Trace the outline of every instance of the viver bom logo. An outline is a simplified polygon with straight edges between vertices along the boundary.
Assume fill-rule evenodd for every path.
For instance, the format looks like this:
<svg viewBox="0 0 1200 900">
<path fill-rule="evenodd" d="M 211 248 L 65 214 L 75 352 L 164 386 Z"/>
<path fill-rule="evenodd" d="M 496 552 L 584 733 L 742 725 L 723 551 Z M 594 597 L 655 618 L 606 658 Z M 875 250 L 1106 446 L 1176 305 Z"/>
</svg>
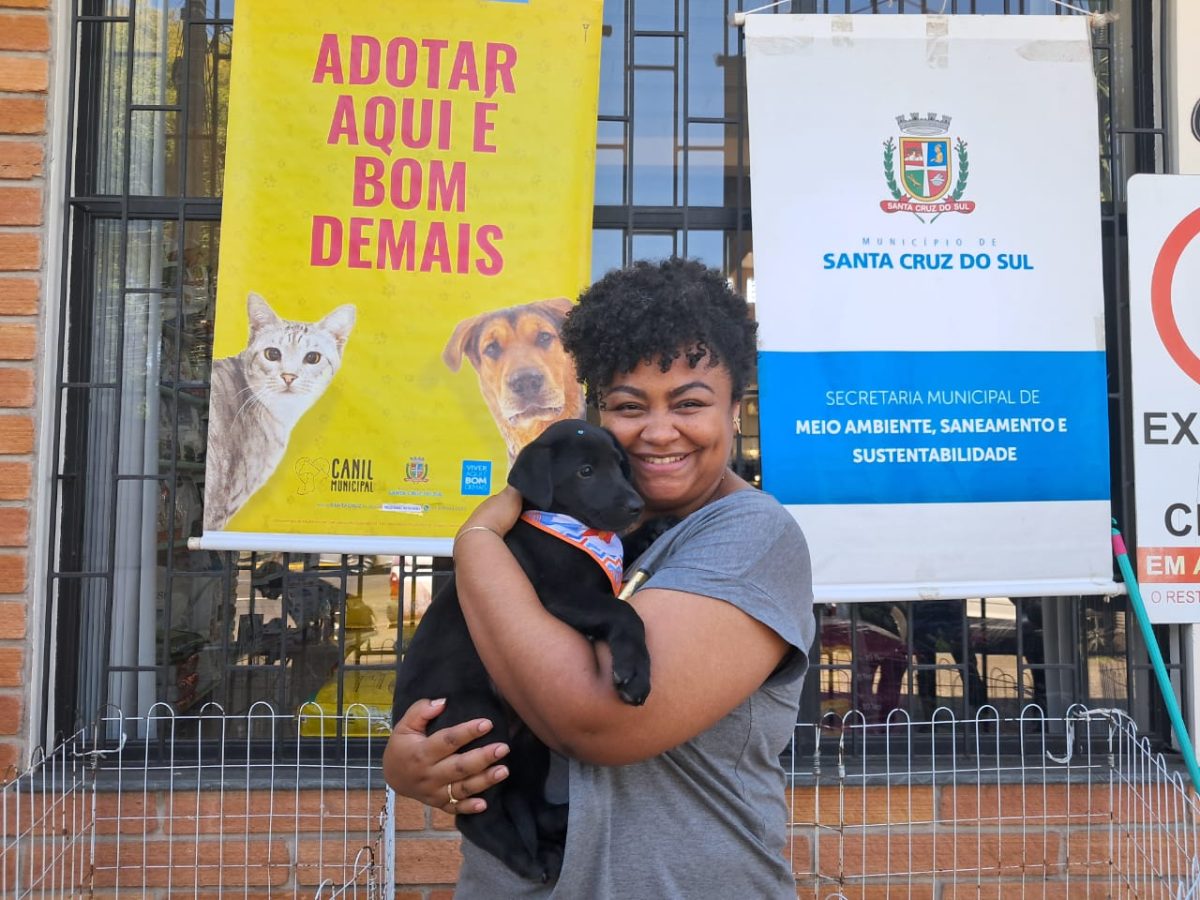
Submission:
<svg viewBox="0 0 1200 900">
<path fill-rule="evenodd" d="M 975 210 L 975 202 L 962 199 L 967 187 L 969 172 L 967 144 L 960 136 L 954 143 L 949 133 L 951 117 L 945 115 L 912 113 L 895 117 L 901 133 L 898 142 L 891 136 L 883 144 L 884 175 L 892 197 L 879 203 L 885 213 L 911 212 L 922 222 L 934 222 L 940 215 L 950 212 L 968 214 Z M 899 181 L 897 181 L 896 155 L 899 148 Z"/>
</svg>

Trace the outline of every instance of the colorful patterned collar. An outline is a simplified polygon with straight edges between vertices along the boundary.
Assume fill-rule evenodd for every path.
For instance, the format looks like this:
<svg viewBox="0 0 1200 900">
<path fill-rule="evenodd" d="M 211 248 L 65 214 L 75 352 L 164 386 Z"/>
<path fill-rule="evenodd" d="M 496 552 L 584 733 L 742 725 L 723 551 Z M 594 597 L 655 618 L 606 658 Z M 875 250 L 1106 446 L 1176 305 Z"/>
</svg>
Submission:
<svg viewBox="0 0 1200 900">
<path fill-rule="evenodd" d="M 603 568 L 611 584 L 614 595 L 619 592 L 623 576 L 623 550 L 620 538 L 613 532 L 596 530 L 565 514 L 534 510 L 527 510 L 520 518 L 533 526 L 566 542 L 588 554 Z"/>
</svg>

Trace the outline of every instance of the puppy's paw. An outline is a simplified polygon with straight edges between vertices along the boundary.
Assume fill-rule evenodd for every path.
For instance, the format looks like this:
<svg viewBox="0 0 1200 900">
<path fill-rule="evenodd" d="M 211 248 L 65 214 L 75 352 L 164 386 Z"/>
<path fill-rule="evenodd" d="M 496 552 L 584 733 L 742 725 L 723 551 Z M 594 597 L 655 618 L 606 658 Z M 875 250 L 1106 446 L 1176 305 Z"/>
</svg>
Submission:
<svg viewBox="0 0 1200 900">
<path fill-rule="evenodd" d="M 650 661 L 646 651 L 617 654 L 614 648 L 613 665 L 613 677 L 614 685 L 619 696 L 625 703 L 636 706 L 644 704 L 650 692 Z"/>
<path fill-rule="evenodd" d="M 538 860 L 543 869 L 541 879 L 542 883 L 556 882 L 561 872 L 564 850 L 561 844 L 550 843 L 539 847 Z"/>
</svg>

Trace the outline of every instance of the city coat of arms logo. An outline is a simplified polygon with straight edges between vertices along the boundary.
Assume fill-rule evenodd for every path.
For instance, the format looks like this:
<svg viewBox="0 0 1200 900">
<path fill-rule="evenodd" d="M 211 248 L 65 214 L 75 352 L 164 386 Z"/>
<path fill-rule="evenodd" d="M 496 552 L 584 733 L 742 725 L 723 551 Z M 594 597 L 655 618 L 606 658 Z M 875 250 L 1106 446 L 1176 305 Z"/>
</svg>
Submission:
<svg viewBox="0 0 1200 900">
<path fill-rule="evenodd" d="M 423 457 L 410 457 L 405 470 L 405 481 L 410 482 L 423 483 L 429 481 L 428 467 L 426 461 Z"/>
<path fill-rule="evenodd" d="M 960 137 L 955 141 L 948 135 L 952 117 L 944 115 L 912 113 L 895 117 L 901 133 L 898 142 L 891 136 L 883 144 L 884 175 L 892 197 L 879 203 L 885 213 L 911 212 L 922 222 L 932 222 L 945 212 L 969 214 L 975 210 L 975 202 L 962 199 L 967 187 L 969 168 L 966 142 Z M 897 150 L 899 166 L 897 179 Z"/>
</svg>

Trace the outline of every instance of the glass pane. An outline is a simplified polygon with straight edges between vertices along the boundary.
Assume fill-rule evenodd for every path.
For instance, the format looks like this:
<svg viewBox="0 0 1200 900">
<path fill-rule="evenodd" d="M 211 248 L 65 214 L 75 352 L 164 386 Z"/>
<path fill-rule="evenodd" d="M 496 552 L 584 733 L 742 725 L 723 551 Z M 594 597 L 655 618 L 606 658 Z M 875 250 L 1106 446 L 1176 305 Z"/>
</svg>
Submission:
<svg viewBox="0 0 1200 900">
<path fill-rule="evenodd" d="M 817 616 L 818 652 L 813 660 L 813 670 L 809 677 L 817 682 L 819 705 L 818 718 L 828 714 L 842 716 L 853 708 L 851 620 L 847 604 L 816 604 L 813 609 Z"/>
<path fill-rule="evenodd" d="M 80 73 L 78 85 L 81 98 L 81 115 L 93 116 L 94 147 L 89 158 L 81 160 L 82 176 L 85 191 L 100 194 L 119 194 L 122 189 L 125 167 L 126 138 L 127 76 L 129 61 L 128 27 L 122 23 L 85 23 L 80 25 Z"/>
<path fill-rule="evenodd" d="M 728 272 L 725 262 L 725 233 L 721 231 L 700 231 L 692 230 L 685 233 L 686 246 L 681 251 L 686 258 L 698 259 L 709 266 L 724 271 Z"/>
<path fill-rule="evenodd" d="M 673 37 L 655 36 L 650 37 L 636 37 L 634 43 L 634 63 L 635 69 L 660 69 L 674 71 L 678 61 L 676 55 L 679 40 Z"/>
<path fill-rule="evenodd" d="M 641 205 L 674 205 L 676 131 L 675 126 L 675 74 L 672 70 L 639 69 L 633 73 L 634 89 L 634 109 L 632 158 L 633 170 L 633 203 Z M 659 45 L 674 45 L 672 39 L 642 39 L 639 43 L 639 52 L 646 41 Z"/>
<path fill-rule="evenodd" d="M 626 126 L 624 122 L 613 122 L 601 121 L 597 127 L 597 144 L 595 190 L 595 204 L 600 205 L 619 205 L 625 202 L 625 194 Z"/>
<path fill-rule="evenodd" d="M 643 233 L 632 235 L 632 260 L 657 260 L 667 258 L 677 254 L 676 234 L 672 233 L 664 234 Z"/>
<path fill-rule="evenodd" d="M 1098 707 L 1109 706 L 1126 707 L 1128 698 L 1127 677 L 1126 611 L 1128 600 L 1124 597 L 1090 597 L 1085 599 L 1084 608 L 1085 648 L 1087 664 L 1088 697 L 1091 704 Z"/>
<path fill-rule="evenodd" d="M 211 365 L 214 315 L 215 311 L 220 225 L 214 222 L 187 222 L 184 230 L 182 247 L 172 247 L 181 261 L 181 304 L 179 312 L 183 351 L 186 356 L 181 373 L 187 375 L 186 381 L 207 381 Z"/>
<path fill-rule="evenodd" d="M 108 593 L 105 579 L 101 577 L 80 577 L 59 579 L 57 597 L 59 616 L 79 622 L 77 653 L 63 660 L 68 666 L 77 659 L 80 665 L 76 673 L 76 722 L 69 723 L 72 728 L 89 723 L 101 707 L 102 665 L 106 657 L 105 638 L 110 617 L 107 602 Z M 67 648 L 58 647 L 60 654 Z"/>
<path fill-rule="evenodd" d="M 1098 143 L 1100 153 L 1101 202 L 1111 202 L 1116 194 L 1113 185 L 1113 149 L 1109 144 L 1109 132 L 1112 125 L 1113 112 L 1111 91 L 1112 87 L 1111 68 L 1110 64 L 1111 52 L 1108 48 L 1100 48 L 1093 51 L 1093 65 L 1096 76 L 1098 95 L 1097 99 L 1099 114 L 1097 118 L 1098 136 Z"/>
<path fill-rule="evenodd" d="M 604 5 L 603 17 L 599 98 L 599 114 L 603 116 L 624 116 L 626 111 L 625 94 L 626 36 L 623 5 L 610 2 Z"/>
<path fill-rule="evenodd" d="M 76 528 L 83 539 L 65 545 L 59 565 L 63 571 L 101 572 L 108 570 L 111 541 L 111 465 L 111 450 L 116 440 L 115 424 L 116 388 L 73 387 L 62 390 L 62 398 L 67 421 L 87 437 L 81 441 L 78 436 L 69 445 L 60 464 L 63 499 L 63 516 L 68 523 Z"/>
<path fill-rule="evenodd" d="M 205 7 L 205 13 L 206 17 L 214 19 L 224 18 L 228 19 L 233 17 L 235 8 L 235 4 L 234 0 L 206 0 Z"/>
<path fill-rule="evenodd" d="M 160 408 L 160 383 L 162 296 L 155 294 L 130 293 L 126 295 L 122 314 L 120 336 L 121 397 L 117 425 L 120 435 L 118 475 L 156 475 L 159 470 L 157 449 Z"/>
<path fill-rule="evenodd" d="M 117 353 L 114 346 L 116 339 L 115 331 L 121 315 L 120 302 L 122 272 L 120 263 L 121 233 L 120 222 L 101 221 L 94 224 L 92 231 L 91 285 L 92 296 L 86 306 L 92 313 L 93 320 L 89 329 L 90 339 L 87 345 L 73 348 L 72 361 L 80 364 L 71 366 L 70 377 L 73 381 L 115 382 L 116 378 Z"/>
<path fill-rule="evenodd" d="M 975 710 L 986 701 L 986 693 L 974 648 L 971 643 L 962 600 L 923 600 L 908 605 L 906 627 L 911 631 L 916 688 L 916 714 L 923 718 L 929 718 L 937 707 L 945 706 L 960 714 Z"/>
<path fill-rule="evenodd" d="M 228 25 L 185 25 L 182 0 L 164 4 L 137 4 L 134 48 L 129 49 L 124 23 L 83 24 L 80 90 L 88 95 L 85 106 L 95 118 L 96 158 L 82 166 L 86 180 L 101 194 L 121 194 L 127 167 L 131 193 L 167 196 L 218 196 L 224 167 L 232 26 Z M 128 110 L 128 104 L 176 107 L 172 110 Z M 124 4 L 110 4 L 109 14 L 125 14 Z M 179 174 L 186 167 L 186 182 Z M 127 80 L 133 92 L 127 95 Z"/>
<path fill-rule="evenodd" d="M 902 708 L 901 695 L 905 687 L 905 677 L 908 666 L 905 616 L 900 605 L 882 603 L 854 604 L 853 609 L 857 619 L 854 626 L 855 677 L 855 705 L 869 723 L 885 721 L 891 710 Z"/>
<path fill-rule="evenodd" d="M 1038 660 L 1028 621 L 1018 616 L 1017 605 L 1008 598 L 968 599 L 967 608 L 971 647 L 975 653 L 985 692 L 984 702 L 992 704 L 1004 714 L 1018 715 L 1022 705 L 1033 699 L 1037 674 L 1026 665 Z"/>
<path fill-rule="evenodd" d="M 226 710 L 245 711 L 257 700 L 271 700 L 279 710 L 304 711 L 314 717 L 301 726 L 301 734 L 320 735 L 319 710 L 331 716 L 337 712 L 339 696 L 344 707 L 356 703 L 366 705 L 375 716 L 390 717 L 391 693 L 394 684 L 395 640 L 401 592 L 412 597 L 414 621 L 427 605 L 428 579 L 419 580 L 391 556 L 346 557 L 311 554 L 241 554 L 235 596 L 222 627 L 226 650 L 220 691 Z M 263 681 L 264 667 L 279 667 L 279 676 Z"/>
<path fill-rule="evenodd" d="M 610 270 L 619 267 L 623 264 L 624 232 L 614 229 L 594 229 L 593 234 L 591 270 L 593 283 Z"/>
<path fill-rule="evenodd" d="M 178 102 L 184 107 L 187 119 L 185 195 L 190 196 L 219 196 L 221 192 L 226 150 L 230 60 L 232 40 L 232 25 L 190 26 L 186 33 L 187 80 L 183 90 L 178 92 Z"/>
<path fill-rule="evenodd" d="M 634 27 L 639 30 L 673 30 L 677 28 L 679 0 L 632 0 Z"/>
<path fill-rule="evenodd" d="M 761 487 L 761 465 L 758 396 L 757 389 L 752 387 L 747 389 L 741 404 L 741 433 L 735 437 L 734 464 L 736 473 L 741 477 L 757 487 Z"/>
<path fill-rule="evenodd" d="M 724 4 L 692 3 L 689 8 L 689 30 L 687 46 L 688 114 L 694 117 L 714 118 L 735 115 L 742 63 L 737 55 L 736 33 L 727 28 L 727 11 Z"/>
<path fill-rule="evenodd" d="M 225 578 L 217 553 L 174 551 L 171 567 L 161 564 L 158 568 L 158 641 L 161 671 L 157 691 L 158 699 L 171 703 L 177 712 L 193 709 L 213 698 L 223 673 L 224 640 L 221 611 Z"/>
<path fill-rule="evenodd" d="M 722 206 L 727 204 L 726 169 L 736 167 L 736 156 L 732 159 L 727 159 L 727 150 L 736 153 L 736 145 L 726 145 L 727 128 L 723 125 L 691 125 L 688 131 L 688 152 L 681 155 L 681 163 L 686 159 L 687 182 L 684 197 L 685 204 L 695 206 Z"/>
<path fill-rule="evenodd" d="M 148 667 L 147 672 L 116 672 L 111 675 L 109 703 L 116 705 L 126 715 L 145 715 L 156 700 L 154 667 L 156 646 L 156 598 L 155 581 L 156 563 L 154 541 L 159 486 L 155 481 L 125 480 L 117 484 L 116 508 L 118 527 L 115 539 L 113 570 L 113 597 L 110 626 L 109 663 L 110 667 Z"/>
<path fill-rule="evenodd" d="M 192 473 L 197 479 L 202 479 L 206 449 L 207 425 L 207 399 L 204 393 L 198 390 L 194 393 L 175 384 L 180 379 L 172 373 L 165 373 L 158 387 L 157 422 L 150 423 L 157 428 L 157 454 L 159 471 L 164 474 L 173 470 Z"/>
<path fill-rule="evenodd" d="M 136 110 L 130 113 L 130 128 L 133 139 L 131 150 L 129 178 L 129 194 L 136 195 L 161 196 L 177 192 L 181 180 L 180 167 L 182 161 L 176 151 L 179 116 L 177 112 Z"/>
<path fill-rule="evenodd" d="M 135 17 L 132 82 L 132 103 L 140 105 L 163 105 L 173 101 L 168 100 L 168 84 L 180 61 L 183 9 L 183 0 L 168 0 L 158 3 L 135 3 Z"/>
</svg>

